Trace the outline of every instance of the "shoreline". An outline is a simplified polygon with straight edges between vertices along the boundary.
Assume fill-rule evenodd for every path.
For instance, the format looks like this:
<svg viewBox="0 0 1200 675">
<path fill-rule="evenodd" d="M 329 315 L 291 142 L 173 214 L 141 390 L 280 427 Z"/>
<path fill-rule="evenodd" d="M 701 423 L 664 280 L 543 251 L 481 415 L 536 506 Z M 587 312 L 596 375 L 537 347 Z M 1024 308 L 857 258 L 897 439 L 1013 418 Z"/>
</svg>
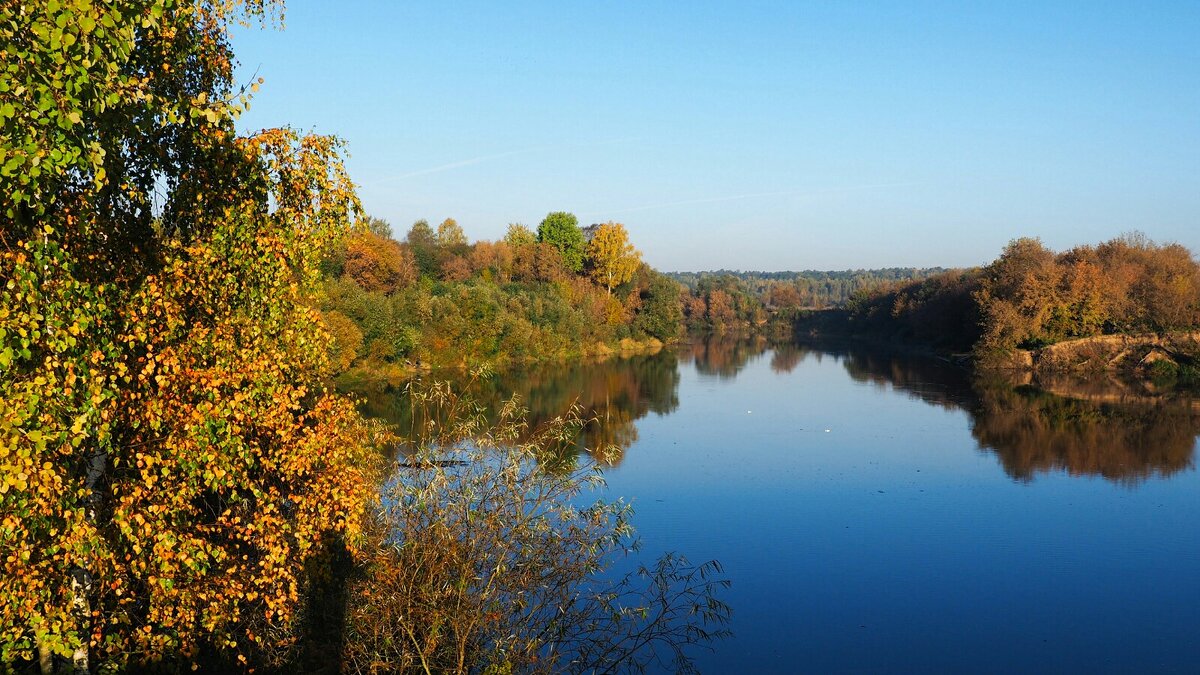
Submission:
<svg viewBox="0 0 1200 675">
<path fill-rule="evenodd" d="M 351 391 L 377 385 L 395 386 L 421 375 L 439 371 L 453 371 L 459 374 L 483 367 L 495 371 L 516 370 L 534 365 L 572 362 L 587 363 L 599 363 L 614 358 L 622 359 L 656 354 L 667 348 L 687 343 L 687 337 L 663 341 L 653 338 L 638 341 L 628 338 L 612 343 L 599 342 L 583 346 L 577 351 L 518 360 L 509 359 L 500 361 L 480 363 L 434 364 L 427 362 L 414 362 L 378 364 L 379 367 L 355 366 L 331 377 L 338 391 Z"/>
</svg>

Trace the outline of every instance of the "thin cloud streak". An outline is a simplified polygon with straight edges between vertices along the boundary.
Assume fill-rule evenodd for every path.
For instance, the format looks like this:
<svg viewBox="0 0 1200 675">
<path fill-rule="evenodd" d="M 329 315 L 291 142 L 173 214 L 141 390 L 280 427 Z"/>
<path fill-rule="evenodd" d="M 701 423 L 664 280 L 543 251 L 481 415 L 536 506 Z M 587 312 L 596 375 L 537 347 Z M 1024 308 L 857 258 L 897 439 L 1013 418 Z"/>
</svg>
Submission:
<svg viewBox="0 0 1200 675">
<path fill-rule="evenodd" d="M 587 216 L 607 214 L 625 214 L 681 206 L 724 202 L 778 196 L 791 196 L 814 197 L 866 190 L 918 185 L 914 182 L 862 185 L 816 191 L 810 191 L 799 189 L 753 193 L 716 197 L 683 200 L 638 206 L 615 210 L 589 212 L 581 214 Z"/>
<path fill-rule="evenodd" d="M 480 156 L 436 166 L 412 171 L 379 179 L 370 183 L 377 184 L 401 180 L 418 176 L 433 174 L 471 166 L 490 161 L 519 155 L 568 147 L 592 147 L 622 144 L 634 142 L 639 139 L 633 137 L 587 142 L 568 143 L 557 145 L 547 145 L 537 146 Z"/>
<path fill-rule="evenodd" d="M 380 183 L 395 181 L 423 175 L 433 174 L 479 164 L 487 161 L 534 152 L 545 149 L 545 145 L 528 148 L 481 156 L 423 169 L 416 170 L 380 179 L 373 182 Z"/>
</svg>

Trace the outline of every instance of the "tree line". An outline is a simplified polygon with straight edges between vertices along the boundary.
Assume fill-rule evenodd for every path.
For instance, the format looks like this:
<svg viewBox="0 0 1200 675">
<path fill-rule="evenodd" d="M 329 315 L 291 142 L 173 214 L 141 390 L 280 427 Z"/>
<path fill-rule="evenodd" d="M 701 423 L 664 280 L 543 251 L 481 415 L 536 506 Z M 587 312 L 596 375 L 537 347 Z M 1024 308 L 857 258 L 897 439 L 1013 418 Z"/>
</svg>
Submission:
<svg viewBox="0 0 1200 675">
<path fill-rule="evenodd" d="M 1200 328 L 1200 266 L 1187 248 L 1177 243 L 1159 244 L 1136 232 L 1096 245 L 1083 245 L 1057 253 L 1046 248 L 1038 238 L 1023 238 L 1012 241 L 995 261 L 981 268 L 948 271 L 923 280 L 899 283 L 857 294 L 846 306 L 846 321 L 852 330 L 896 337 L 958 350 L 973 350 L 981 356 L 1006 353 L 1018 348 L 1034 348 L 1070 339 L 1112 334 L 1171 333 Z"/>
<path fill-rule="evenodd" d="M 850 300 L 855 294 L 892 283 L 923 279 L 944 272 L 944 267 L 928 268 L 890 268 L 835 271 L 818 271 L 814 270 L 773 272 L 720 270 L 696 272 L 672 272 L 667 275 L 683 284 L 690 290 L 695 291 L 704 279 L 730 277 L 736 279 L 751 293 L 757 296 L 766 307 L 782 309 L 822 309 L 841 305 Z"/>
<path fill-rule="evenodd" d="M 681 298 L 684 321 L 689 331 L 699 332 L 756 331 L 778 332 L 786 329 L 791 321 L 801 312 L 842 306 L 860 293 L 894 283 L 898 280 L 924 279 L 942 272 L 942 268 L 887 268 L 876 270 L 777 272 L 744 272 L 738 271 L 672 272 L 667 275 L 685 287 Z"/>
</svg>

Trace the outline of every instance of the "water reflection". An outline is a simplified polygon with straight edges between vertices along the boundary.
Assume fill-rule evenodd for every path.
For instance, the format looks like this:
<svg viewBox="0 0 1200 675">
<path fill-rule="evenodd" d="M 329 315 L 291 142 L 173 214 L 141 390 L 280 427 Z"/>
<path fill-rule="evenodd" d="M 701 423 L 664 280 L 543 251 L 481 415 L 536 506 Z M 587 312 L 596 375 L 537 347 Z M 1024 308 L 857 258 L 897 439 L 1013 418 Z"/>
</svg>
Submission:
<svg viewBox="0 0 1200 675">
<path fill-rule="evenodd" d="M 708 338 L 653 355 L 593 363 L 558 364 L 498 375 L 470 383 L 468 390 L 492 415 L 514 393 L 529 410 L 530 429 L 579 405 L 582 417 L 590 420 L 568 452 L 588 452 L 599 461 L 619 466 L 627 449 L 638 439 L 637 421 L 651 413 L 665 416 L 679 407 L 680 363 L 692 365 L 699 374 L 729 381 L 769 350 L 770 370 L 781 375 L 792 373 L 805 361 L 831 359 L 840 364 L 852 380 L 913 397 L 932 406 L 969 413 L 971 434 L 981 449 L 995 455 L 1004 471 L 1015 480 L 1030 481 L 1045 472 L 1062 472 L 1131 484 L 1153 477 L 1167 477 L 1192 467 L 1195 441 L 1200 432 L 1200 400 L 1160 395 L 1142 388 L 1104 379 L 1030 378 L 1005 379 L 994 375 L 983 376 L 936 358 L 883 353 L 839 344 L 769 344 L 761 338 L 737 339 Z M 367 412 L 396 423 L 402 431 L 412 427 L 412 413 L 395 390 L 367 394 Z"/>
<path fill-rule="evenodd" d="M 841 344 L 767 344 L 761 340 L 706 340 L 645 357 L 588 364 L 559 364 L 491 377 L 471 385 L 472 393 L 494 411 L 514 391 L 532 410 L 532 425 L 565 413 L 576 401 L 594 420 L 574 441 L 569 458 L 583 458 L 582 449 L 616 445 L 608 495 L 630 499 L 637 507 L 636 525 L 648 550 L 678 550 L 720 560 L 730 571 L 737 637 L 700 666 L 707 672 L 785 672 L 799 662 L 818 672 L 969 671 L 984 662 L 1003 672 L 1066 670 L 1135 671 L 1146 662 L 1184 671 L 1198 660 L 1187 629 L 1200 623 L 1190 569 L 1200 545 L 1194 530 L 1198 476 L 1192 469 L 1200 418 L 1197 401 L 1103 380 L 987 378 L 939 359 L 889 354 Z M 405 427 L 413 422 L 397 392 L 373 394 L 369 406 Z"/>
<path fill-rule="evenodd" d="M 965 410 L 971 415 L 971 431 L 980 448 L 995 453 L 1006 473 L 1016 480 L 1031 481 L 1040 473 L 1063 471 L 1075 476 L 1097 476 L 1132 485 L 1151 477 L 1166 477 L 1192 467 L 1196 436 L 1200 435 L 1200 402 L 1188 397 L 1160 395 L 1146 389 L 1101 376 L 1088 379 L 1060 377 L 1007 376 L 998 373 L 977 374 L 937 359 L 854 351 L 842 351 L 845 368 L 853 379 L 890 387 L 938 407 Z"/>
<path fill-rule="evenodd" d="M 679 360 L 672 352 L 597 362 L 557 364 L 501 373 L 467 382 L 456 382 L 456 387 L 482 406 L 490 420 L 513 395 L 519 397 L 521 405 L 528 410 L 527 429 L 530 434 L 550 419 L 566 414 L 573 406 L 578 406 L 580 417 L 587 421 L 572 446 L 566 449 L 570 453 L 586 452 L 599 462 L 613 466 L 620 465 L 626 451 L 638 438 L 636 421 L 651 413 L 666 415 L 678 408 Z M 417 427 L 412 410 L 399 389 L 386 389 L 366 394 L 364 405 L 367 414 L 393 422 L 401 432 Z"/>
<path fill-rule="evenodd" d="M 981 446 L 994 450 L 1008 475 L 1020 480 L 1032 480 L 1038 473 L 1065 471 L 1073 475 L 1100 476 L 1113 481 L 1134 484 L 1150 477 L 1166 477 L 1192 467 L 1195 440 L 1200 431 L 1200 416 L 1190 401 L 1164 398 L 1122 403 L 1099 403 L 1088 399 L 1060 396 L 1032 385 L 1011 386 L 1008 382 L 982 382 L 978 388 L 979 404 L 973 413 L 974 421 L 972 433 Z"/>
<path fill-rule="evenodd" d="M 733 379 L 749 363 L 751 359 L 760 355 L 766 350 L 768 343 L 766 339 L 758 336 L 744 337 L 709 336 L 696 339 L 679 352 L 680 361 L 693 364 L 699 374 L 715 376 L 721 379 Z"/>
<path fill-rule="evenodd" d="M 772 371 L 778 374 L 791 373 L 809 354 L 810 350 L 797 344 L 791 343 L 785 343 L 774 346 L 770 364 Z"/>
</svg>

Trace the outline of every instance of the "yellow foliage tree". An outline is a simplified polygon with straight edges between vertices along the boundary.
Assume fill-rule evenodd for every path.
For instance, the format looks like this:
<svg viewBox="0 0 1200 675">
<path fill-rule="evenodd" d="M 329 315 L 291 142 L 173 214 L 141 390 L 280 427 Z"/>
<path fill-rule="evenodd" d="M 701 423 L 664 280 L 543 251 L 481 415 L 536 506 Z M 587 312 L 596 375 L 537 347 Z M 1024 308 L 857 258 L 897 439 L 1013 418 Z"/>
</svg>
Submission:
<svg viewBox="0 0 1200 675">
<path fill-rule="evenodd" d="M 446 218 L 438 227 L 436 235 L 438 246 L 448 253 L 455 254 L 468 246 L 466 236 L 462 228 L 454 218 Z"/>
<path fill-rule="evenodd" d="M 347 369 L 352 364 L 359 354 L 363 345 L 363 334 L 354 321 L 341 312 L 333 311 L 322 312 L 321 319 L 331 337 L 330 355 L 333 372 L 341 372 Z"/>
<path fill-rule="evenodd" d="M 227 650 L 238 656 L 288 645 L 315 557 L 329 544 L 358 538 L 365 506 L 374 493 L 366 429 L 351 404 L 326 389 L 330 337 L 314 307 L 320 257 L 343 237 L 359 208 L 334 139 L 274 129 L 239 137 L 233 120 L 246 105 L 246 92 L 234 86 L 228 23 L 265 11 L 264 2 L 73 1 L 38 4 L 0 2 L 0 44 L 4 53 L 0 101 L 0 299 L 0 664 L 37 661 L 45 673 L 71 661 L 75 672 L 99 671 L 194 655 L 204 649 Z"/>
<path fill-rule="evenodd" d="M 632 279 L 641 262 L 641 255 L 630 242 L 625 228 L 621 223 L 609 222 L 599 226 L 587 247 L 587 256 L 592 278 L 605 287 L 610 295 L 615 287 Z"/>
</svg>

